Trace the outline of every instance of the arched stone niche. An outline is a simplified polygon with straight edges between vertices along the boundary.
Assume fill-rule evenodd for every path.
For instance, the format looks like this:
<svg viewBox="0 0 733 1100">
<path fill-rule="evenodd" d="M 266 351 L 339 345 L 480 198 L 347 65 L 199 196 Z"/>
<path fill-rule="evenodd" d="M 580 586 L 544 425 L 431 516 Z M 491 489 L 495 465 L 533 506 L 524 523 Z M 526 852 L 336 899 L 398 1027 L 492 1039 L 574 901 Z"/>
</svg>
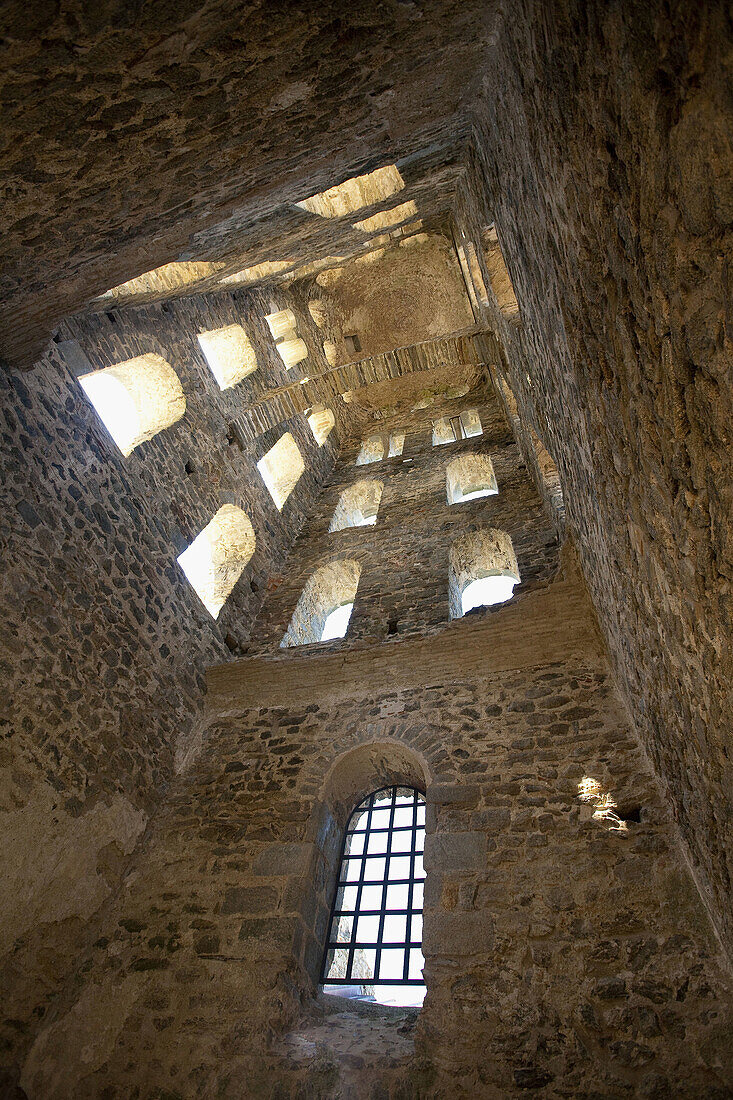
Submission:
<svg viewBox="0 0 733 1100">
<path fill-rule="evenodd" d="M 302 963 L 304 983 L 309 992 L 315 992 L 319 983 L 328 927 L 339 867 L 342 839 L 351 811 L 370 793 L 385 787 L 407 786 L 416 788 L 427 797 L 432 781 L 431 769 L 423 756 L 403 743 L 385 738 L 354 747 L 337 756 L 324 777 L 309 821 L 308 838 L 312 844 L 312 865 L 305 889 L 300 916 L 304 926 Z M 431 819 L 427 814 L 426 835 L 431 832 Z"/>
<path fill-rule="evenodd" d="M 464 589 L 473 581 L 488 577 L 510 577 L 519 583 L 520 574 L 511 538 L 505 531 L 487 527 L 462 535 L 452 544 L 449 555 L 449 606 L 451 619 L 460 618 L 464 615 L 462 599 Z"/>
<path fill-rule="evenodd" d="M 498 488 L 491 458 L 487 455 L 475 454 L 466 454 L 458 456 L 446 466 L 446 483 L 447 499 L 449 504 L 458 503 L 474 497 L 498 494 Z"/>
<path fill-rule="evenodd" d="M 361 569 L 360 563 L 355 560 L 334 560 L 323 565 L 312 574 L 306 583 L 297 604 L 287 631 L 281 643 L 282 648 L 317 642 L 321 641 L 326 620 L 333 611 L 345 604 L 353 603 L 356 595 Z"/>
<path fill-rule="evenodd" d="M 375 524 L 383 490 L 383 482 L 375 479 L 363 479 L 346 488 L 340 496 L 329 529 L 331 533 L 351 527 Z"/>
<path fill-rule="evenodd" d="M 129 456 L 134 448 L 173 424 L 185 414 L 186 402 L 179 378 L 169 363 L 157 354 L 149 353 L 79 377 L 79 381 L 115 442 L 125 457 Z"/>
</svg>

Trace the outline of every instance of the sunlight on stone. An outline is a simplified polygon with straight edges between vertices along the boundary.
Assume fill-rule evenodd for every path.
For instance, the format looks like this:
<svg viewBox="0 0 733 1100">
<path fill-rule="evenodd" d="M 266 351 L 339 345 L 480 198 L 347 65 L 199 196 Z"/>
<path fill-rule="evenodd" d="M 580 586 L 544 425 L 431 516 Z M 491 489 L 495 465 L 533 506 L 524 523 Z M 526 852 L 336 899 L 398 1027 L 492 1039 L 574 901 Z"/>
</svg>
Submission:
<svg viewBox="0 0 733 1100">
<path fill-rule="evenodd" d="M 578 783 L 578 798 L 589 806 L 592 811 L 591 818 L 609 823 L 609 831 L 624 833 L 628 832 L 627 822 L 617 815 L 617 802 L 609 792 L 603 790 L 601 783 L 593 777 L 586 776 Z"/>
<path fill-rule="evenodd" d="M 323 445 L 335 424 L 335 418 L 332 411 L 322 406 L 314 408 L 307 418 L 310 428 L 319 447 Z"/>
<path fill-rule="evenodd" d="M 212 263 L 200 261 L 168 263 L 112 288 L 98 296 L 97 300 L 122 298 L 174 291 L 193 285 L 216 274 L 226 265 L 222 262 Z"/>
<path fill-rule="evenodd" d="M 180 381 L 172 367 L 160 356 L 150 353 L 80 377 L 79 381 L 123 455 L 128 456 L 133 449 L 182 417 L 187 406 Z"/>
<path fill-rule="evenodd" d="M 224 277 L 220 281 L 221 285 L 243 285 L 256 283 L 264 279 L 281 273 L 293 267 L 295 260 L 283 260 L 281 261 L 265 261 Z"/>
<path fill-rule="evenodd" d="M 223 506 L 183 553 L 177 559 L 193 588 L 213 618 L 217 618 L 228 596 L 255 550 L 256 541 L 252 524 L 245 512 L 232 504 Z"/>
<path fill-rule="evenodd" d="M 287 432 L 278 441 L 257 463 L 258 470 L 278 510 L 282 510 L 283 506 L 296 485 L 305 468 L 301 453 L 291 433 Z"/>
<path fill-rule="evenodd" d="M 418 214 L 417 206 L 414 199 L 387 210 L 381 211 L 364 220 L 354 223 L 354 228 L 362 232 L 371 233 L 382 229 L 389 228 L 402 224 Z"/>
<path fill-rule="evenodd" d="M 242 326 L 235 324 L 223 328 L 199 333 L 198 340 L 208 364 L 218 383 L 221 390 L 231 388 L 257 369 L 257 361 L 254 350 Z"/>
<path fill-rule="evenodd" d="M 321 216 L 330 218 L 345 216 L 365 207 L 370 206 L 404 189 L 404 181 L 396 165 L 392 164 L 363 175 L 355 177 L 295 204 L 300 208 Z"/>
</svg>

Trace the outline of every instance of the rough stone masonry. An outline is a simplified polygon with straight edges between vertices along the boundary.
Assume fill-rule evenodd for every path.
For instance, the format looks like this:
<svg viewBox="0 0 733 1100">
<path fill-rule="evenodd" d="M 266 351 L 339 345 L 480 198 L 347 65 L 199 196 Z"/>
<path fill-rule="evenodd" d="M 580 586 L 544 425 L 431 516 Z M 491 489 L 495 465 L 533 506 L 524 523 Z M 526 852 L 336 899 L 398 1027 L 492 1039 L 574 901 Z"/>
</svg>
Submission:
<svg viewBox="0 0 733 1100">
<path fill-rule="evenodd" d="M 193 0 L 170 6 L 9 3 L 0 12 L 0 188 L 5 261 L 0 277 L 2 502 L 0 777 L 3 846 L 0 897 L 0 1096 L 27 1098 L 505 1098 L 731 1098 L 732 815 L 731 748 L 731 223 L 733 211 L 729 5 L 591 0 L 334 4 L 306 8 Z M 343 831 L 352 808 L 373 790 L 394 783 L 419 787 L 427 801 L 423 1008 L 393 1008 L 327 996 L 318 990 Z M 194 541 L 221 510 L 240 517 L 246 545 L 218 540 L 216 569 Z M 516 582 L 508 601 L 462 614 L 465 585 L 504 573 Z M 449 466 L 466 481 L 491 468 L 496 492 L 458 500 Z M 144 416 L 121 449 L 114 443 L 110 412 Z M 322 641 L 327 615 L 354 602 L 345 637 Z M 150 365 L 149 384 L 129 389 L 130 363 Z M 190 548 L 208 582 L 182 567 Z M 92 401 L 91 374 L 112 401 Z"/>
</svg>

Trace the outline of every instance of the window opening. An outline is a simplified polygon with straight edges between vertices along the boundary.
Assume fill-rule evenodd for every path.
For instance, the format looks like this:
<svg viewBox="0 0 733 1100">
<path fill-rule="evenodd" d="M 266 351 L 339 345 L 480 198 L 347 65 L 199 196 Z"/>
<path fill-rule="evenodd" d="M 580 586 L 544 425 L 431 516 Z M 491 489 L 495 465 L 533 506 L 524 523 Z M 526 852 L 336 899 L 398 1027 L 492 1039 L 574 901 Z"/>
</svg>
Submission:
<svg viewBox="0 0 733 1100">
<path fill-rule="evenodd" d="M 348 625 L 353 609 L 353 601 L 337 608 L 328 615 L 326 619 L 320 641 L 325 641 L 337 639 L 345 636 L 347 631 Z"/>
<path fill-rule="evenodd" d="M 519 308 L 512 282 L 503 255 L 495 225 L 492 223 L 484 229 L 483 234 L 484 254 L 491 287 L 496 298 L 499 309 L 506 318 L 518 318 Z"/>
<path fill-rule="evenodd" d="M 362 348 L 358 335 L 353 334 L 351 335 L 344 335 L 344 342 L 346 349 L 349 354 L 357 354 L 361 352 Z"/>
<path fill-rule="evenodd" d="M 433 426 L 433 445 L 441 445 L 481 435 L 483 431 L 480 419 L 477 410 L 471 409 L 462 411 L 459 416 L 446 416 L 435 422 Z"/>
<path fill-rule="evenodd" d="M 302 590 L 287 630 L 280 644 L 284 648 L 326 641 L 340 637 L 344 637 L 357 592 L 361 568 L 359 562 L 354 560 L 335 560 L 322 565 L 308 579 Z M 341 615 L 329 622 L 333 614 L 340 611 Z M 330 632 L 338 629 L 342 631 L 338 634 Z"/>
<path fill-rule="evenodd" d="M 496 479 L 491 460 L 488 455 L 468 455 L 464 454 L 451 461 L 446 468 L 446 486 L 448 503 L 453 504 L 497 494 L 498 490 Z"/>
<path fill-rule="evenodd" d="M 511 537 L 504 531 L 487 527 L 461 536 L 452 544 L 449 555 L 449 601 L 451 618 L 460 618 L 473 608 L 506 602 L 512 597 L 514 588 L 521 580 Z"/>
<path fill-rule="evenodd" d="M 315 406 L 307 418 L 308 422 L 315 439 L 319 447 L 323 445 L 335 424 L 335 418 L 332 411 L 322 406 Z"/>
<path fill-rule="evenodd" d="M 355 527 L 376 524 L 378 511 L 383 490 L 383 482 L 376 480 L 368 480 L 364 479 L 355 483 L 341 493 L 329 529 L 330 534 L 351 527 Z"/>
<path fill-rule="evenodd" d="M 389 439 L 388 457 L 397 457 L 402 455 L 405 441 L 405 431 L 392 433 Z"/>
<path fill-rule="evenodd" d="M 291 433 L 287 432 L 278 441 L 257 463 L 258 470 L 277 508 L 281 511 L 289 496 L 293 491 L 305 468 L 301 453 Z"/>
<path fill-rule="evenodd" d="M 254 350 L 242 325 L 234 324 L 219 329 L 207 331 L 198 334 L 198 341 L 207 362 L 221 390 L 225 390 L 232 387 L 256 370 L 258 365 Z"/>
<path fill-rule="evenodd" d="M 374 435 L 363 441 L 355 464 L 360 465 L 380 461 L 384 456 L 384 444 L 380 435 Z"/>
<path fill-rule="evenodd" d="M 514 586 L 518 583 L 515 577 L 507 575 L 497 575 L 479 578 L 469 583 L 462 592 L 462 609 L 464 615 L 469 611 L 477 607 L 491 605 L 504 602 L 512 598 Z"/>
<path fill-rule="evenodd" d="M 422 932 L 424 879 L 425 799 L 415 788 L 391 787 L 371 793 L 352 811 L 345 833 L 321 976 L 324 991 L 387 1004 L 421 1005 L 426 991 L 423 976 Z"/>
<path fill-rule="evenodd" d="M 123 456 L 129 456 L 133 449 L 182 417 L 186 408 L 186 402 L 179 378 L 169 363 L 157 354 L 149 353 L 79 377 L 79 381 Z"/>
<path fill-rule="evenodd" d="M 291 309 L 287 308 L 270 314 L 265 317 L 276 345 L 276 349 L 286 368 L 289 369 L 301 362 L 308 356 L 307 344 L 297 335 L 297 323 L 295 315 Z"/>
<path fill-rule="evenodd" d="M 256 540 L 251 521 L 243 510 L 230 504 L 221 507 L 208 524 L 177 559 L 187 578 L 209 613 L 216 619 L 240 576 L 254 553 Z"/>
</svg>

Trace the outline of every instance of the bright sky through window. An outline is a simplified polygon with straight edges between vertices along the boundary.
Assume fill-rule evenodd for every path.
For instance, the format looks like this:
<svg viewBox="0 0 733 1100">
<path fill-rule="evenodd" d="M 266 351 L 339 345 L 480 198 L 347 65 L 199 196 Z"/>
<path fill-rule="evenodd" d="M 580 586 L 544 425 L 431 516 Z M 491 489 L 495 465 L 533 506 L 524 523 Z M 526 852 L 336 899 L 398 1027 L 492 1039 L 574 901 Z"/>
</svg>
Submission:
<svg viewBox="0 0 733 1100">
<path fill-rule="evenodd" d="M 514 586 L 518 583 L 515 577 L 503 575 L 496 575 L 476 579 L 468 584 L 462 594 L 462 608 L 464 614 L 476 607 L 491 605 L 504 602 L 512 598 Z"/>
<path fill-rule="evenodd" d="M 124 455 L 128 455 L 135 445 L 139 432 L 139 417 L 135 404 L 124 385 L 117 379 L 102 371 L 80 378 L 80 383 L 85 390 L 115 442 Z"/>
<path fill-rule="evenodd" d="M 321 641 L 326 641 L 340 638 L 345 636 L 350 618 L 353 608 L 353 602 L 342 605 L 329 614 L 324 624 L 323 632 L 321 636 Z"/>
</svg>

